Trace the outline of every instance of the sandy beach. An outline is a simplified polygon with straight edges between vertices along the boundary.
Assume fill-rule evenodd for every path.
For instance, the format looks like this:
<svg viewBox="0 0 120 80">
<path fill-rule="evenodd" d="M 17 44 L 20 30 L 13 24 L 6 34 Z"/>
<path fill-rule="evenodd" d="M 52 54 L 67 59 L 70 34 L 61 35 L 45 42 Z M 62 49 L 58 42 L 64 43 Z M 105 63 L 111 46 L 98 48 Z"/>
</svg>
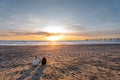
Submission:
<svg viewBox="0 0 120 80">
<path fill-rule="evenodd" d="M 33 62 L 34 56 L 38 56 L 40 60 L 41 60 L 44 55 L 47 59 L 47 64 L 40 76 L 40 80 L 120 80 L 120 45 L 113 45 L 107 44 L 109 45 L 58 45 L 32 46 L 0 46 L 0 80 L 15 80 L 31 68 Z M 31 80 L 31 79 L 40 66 L 39 66 L 31 72 L 24 80 Z"/>
</svg>

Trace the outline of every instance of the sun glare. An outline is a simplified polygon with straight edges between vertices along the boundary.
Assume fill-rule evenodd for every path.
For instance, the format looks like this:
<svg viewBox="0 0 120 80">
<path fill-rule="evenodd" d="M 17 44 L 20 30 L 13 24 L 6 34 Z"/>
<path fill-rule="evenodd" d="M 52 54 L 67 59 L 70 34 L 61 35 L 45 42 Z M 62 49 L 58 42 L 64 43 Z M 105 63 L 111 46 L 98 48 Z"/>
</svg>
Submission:
<svg viewBox="0 0 120 80">
<path fill-rule="evenodd" d="M 57 41 L 61 39 L 61 36 L 50 36 L 46 38 L 49 40 L 52 41 Z"/>
<path fill-rule="evenodd" d="M 65 28 L 65 26 L 51 25 L 53 26 L 47 26 L 43 28 L 43 32 L 44 31 L 51 33 L 66 33 L 67 31 Z"/>
<path fill-rule="evenodd" d="M 50 35 L 47 36 L 46 39 L 47 40 L 54 42 L 55 41 L 62 40 L 63 34 L 68 32 L 68 31 L 65 25 L 48 25 L 47 27 L 47 25 L 41 29 L 43 30 L 41 31 L 48 32 Z"/>
</svg>

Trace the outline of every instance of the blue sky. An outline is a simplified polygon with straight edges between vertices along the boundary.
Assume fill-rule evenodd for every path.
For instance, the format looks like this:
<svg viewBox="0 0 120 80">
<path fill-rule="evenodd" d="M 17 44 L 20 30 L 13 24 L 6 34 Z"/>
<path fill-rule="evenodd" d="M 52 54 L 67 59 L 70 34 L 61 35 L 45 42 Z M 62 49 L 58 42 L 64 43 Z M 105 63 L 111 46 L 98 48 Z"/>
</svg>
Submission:
<svg viewBox="0 0 120 80">
<path fill-rule="evenodd" d="M 42 28 L 49 25 L 62 25 L 60 26 L 66 25 L 68 30 L 71 31 L 73 30 L 75 32 L 76 30 L 78 36 L 87 36 L 92 37 L 96 36 L 100 37 L 104 36 L 105 37 L 109 36 L 110 37 L 120 37 L 120 0 L 1 0 L 0 5 L 0 29 L 3 33 L 0 34 L 0 36 L 1 36 L 6 33 L 8 34 L 9 33 L 10 34 L 14 32 L 14 34 L 16 30 L 25 31 L 38 32 L 42 31 Z"/>
</svg>

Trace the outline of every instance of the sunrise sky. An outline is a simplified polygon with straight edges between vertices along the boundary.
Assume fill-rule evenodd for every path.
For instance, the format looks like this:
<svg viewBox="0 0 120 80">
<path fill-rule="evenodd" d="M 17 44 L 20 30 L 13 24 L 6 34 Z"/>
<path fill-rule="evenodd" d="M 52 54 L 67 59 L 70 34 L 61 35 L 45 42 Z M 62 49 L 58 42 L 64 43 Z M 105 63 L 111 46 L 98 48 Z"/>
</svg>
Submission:
<svg viewBox="0 0 120 80">
<path fill-rule="evenodd" d="M 53 40 L 81 40 L 95 38 L 120 38 L 120 0 L 1 0 L 0 3 L 0 40 Z"/>
</svg>

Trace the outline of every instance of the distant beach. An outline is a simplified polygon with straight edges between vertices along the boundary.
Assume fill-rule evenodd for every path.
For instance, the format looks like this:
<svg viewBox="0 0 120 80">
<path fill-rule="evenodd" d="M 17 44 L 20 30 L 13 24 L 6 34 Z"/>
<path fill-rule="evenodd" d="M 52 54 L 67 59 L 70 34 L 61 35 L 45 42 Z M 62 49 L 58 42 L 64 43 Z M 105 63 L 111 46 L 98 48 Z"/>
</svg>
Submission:
<svg viewBox="0 0 120 80">
<path fill-rule="evenodd" d="M 38 58 L 42 59 L 42 58 L 44 55 L 47 59 L 47 64 L 40 77 L 40 80 L 119 80 L 120 78 L 120 44 L 96 44 L 94 45 L 33 45 L 23 46 L 19 45 L 13 46 L 9 45 L 5 46 L 0 46 L 0 80 L 15 80 L 18 78 L 28 70 L 31 68 L 33 62 L 34 56 L 38 56 Z M 23 80 L 30 80 L 34 74 L 35 73 L 37 69 L 35 69 L 35 71 L 31 72 L 29 76 L 28 76 Z"/>
</svg>

